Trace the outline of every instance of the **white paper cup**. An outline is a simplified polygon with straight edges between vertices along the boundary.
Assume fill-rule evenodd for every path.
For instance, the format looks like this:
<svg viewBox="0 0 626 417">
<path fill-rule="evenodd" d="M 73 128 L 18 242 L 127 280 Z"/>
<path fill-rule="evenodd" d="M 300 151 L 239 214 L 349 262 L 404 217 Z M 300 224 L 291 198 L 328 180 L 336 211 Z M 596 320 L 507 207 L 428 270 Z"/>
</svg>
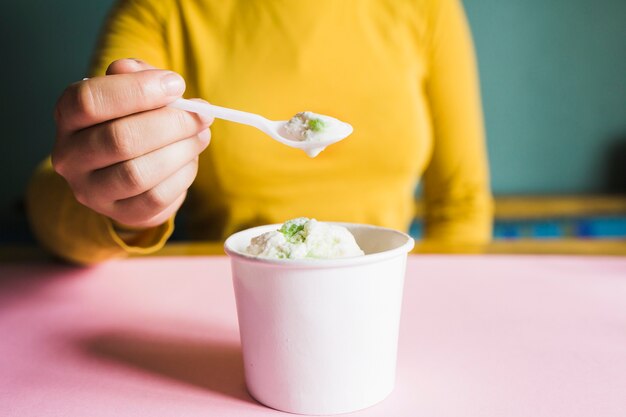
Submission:
<svg viewBox="0 0 626 417">
<path fill-rule="evenodd" d="M 358 257 L 320 260 L 273 260 L 254 258 L 244 253 L 252 238 L 265 232 L 278 229 L 280 225 L 261 226 L 234 234 L 226 240 L 225 247 L 231 261 L 244 363 L 246 384 L 250 394 L 261 403 L 276 409 L 293 413 L 325 415 L 352 412 L 378 403 L 392 392 L 395 382 L 398 332 L 407 253 L 415 246 L 412 237 L 398 231 L 374 226 L 336 223 L 348 228 L 366 255 Z"/>
</svg>

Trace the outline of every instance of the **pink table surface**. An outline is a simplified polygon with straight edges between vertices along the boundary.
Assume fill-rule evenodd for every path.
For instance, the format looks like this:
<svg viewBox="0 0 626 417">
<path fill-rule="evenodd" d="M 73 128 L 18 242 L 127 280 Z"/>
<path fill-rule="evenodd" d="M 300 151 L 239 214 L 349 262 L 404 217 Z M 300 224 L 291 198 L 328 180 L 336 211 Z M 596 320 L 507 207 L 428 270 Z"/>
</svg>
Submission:
<svg viewBox="0 0 626 417">
<path fill-rule="evenodd" d="M 118 261 L 87 269 L 56 265 L 0 265 L 0 416 L 233 416 L 237 417 L 287 415 L 258 404 L 245 391 L 235 307 L 228 260 L 223 257 L 199 258 L 155 258 Z M 413 256 L 409 259 L 400 338 L 397 386 L 390 398 L 353 416 L 533 416 L 613 416 L 626 417 L 626 258 L 463 256 Z"/>
</svg>

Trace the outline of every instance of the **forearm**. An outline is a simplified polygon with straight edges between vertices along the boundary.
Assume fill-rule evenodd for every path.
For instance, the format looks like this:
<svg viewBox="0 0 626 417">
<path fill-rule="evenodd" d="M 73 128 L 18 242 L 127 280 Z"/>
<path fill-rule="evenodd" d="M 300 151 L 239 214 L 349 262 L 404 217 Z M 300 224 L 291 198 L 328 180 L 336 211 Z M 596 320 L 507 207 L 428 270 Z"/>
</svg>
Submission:
<svg viewBox="0 0 626 417">
<path fill-rule="evenodd" d="M 433 20 L 433 34 L 429 57 L 431 72 L 426 84 L 430 102 L 433 121 L 434 143 L 432 156 L 424 178 L 424 192 L 426 212 L 426 239 L 462 243 L 483 243 L 491 238 L 493 208 L 489 182 L 489 173 L 477 70 L 469 29 L 459 0 L 439 0 L 436 4 Z"/>
</svg>

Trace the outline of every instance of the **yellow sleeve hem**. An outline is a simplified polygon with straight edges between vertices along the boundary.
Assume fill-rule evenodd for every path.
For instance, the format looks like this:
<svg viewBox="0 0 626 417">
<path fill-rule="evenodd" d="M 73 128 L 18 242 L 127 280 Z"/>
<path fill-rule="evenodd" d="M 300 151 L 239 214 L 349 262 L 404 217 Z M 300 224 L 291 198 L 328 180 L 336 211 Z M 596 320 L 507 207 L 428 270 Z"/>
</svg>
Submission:
<svg viewBox="0 0 626 417">
<path fill-rule="evenodd" d="M 132 236 L 128 237 L 123 236 L 120 230 L 116 229 L 111 219 L 105 217 L 107 231 L 112 240 L 125 252 L 129 254 L 143 255 L 153 253 L 159 250 L 164 246 L 174 230 L 174 217 L 170 217 L 165 223 L 155 227 L 143 230 L 132 232 Z"/>
</svg>

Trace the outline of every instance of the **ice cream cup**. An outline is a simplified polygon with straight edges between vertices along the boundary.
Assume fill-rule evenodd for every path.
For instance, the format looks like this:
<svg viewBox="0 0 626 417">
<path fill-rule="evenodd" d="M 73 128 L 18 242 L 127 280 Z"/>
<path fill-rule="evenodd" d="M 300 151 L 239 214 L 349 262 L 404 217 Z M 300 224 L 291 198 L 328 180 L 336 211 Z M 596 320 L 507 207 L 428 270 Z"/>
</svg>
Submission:
<svg viewBox="0 0 626 417">
<path fill-rule="evenodd" d="M 367 225 L 334 223 L 348 228 L 366 255 L 348 258 L 311 260 L 260 259 L 245 254 L 245 249 L 252 238 L 266 232 L 279 229 L 280 225 L 261 226 L 235 233 L 225 241 L 225 251 L 230 256 L 243 354 L 246 385 L 250 394 L 260 402 L 270 407 L 291 413 L 325 415 L 351 412 L 371 406 L 383 400 L 392 392 L 395 382 L 398 334 L 407 254 L 414 246 L 413 238 L 403 233 L 385 228 Z"/>
</svg>

